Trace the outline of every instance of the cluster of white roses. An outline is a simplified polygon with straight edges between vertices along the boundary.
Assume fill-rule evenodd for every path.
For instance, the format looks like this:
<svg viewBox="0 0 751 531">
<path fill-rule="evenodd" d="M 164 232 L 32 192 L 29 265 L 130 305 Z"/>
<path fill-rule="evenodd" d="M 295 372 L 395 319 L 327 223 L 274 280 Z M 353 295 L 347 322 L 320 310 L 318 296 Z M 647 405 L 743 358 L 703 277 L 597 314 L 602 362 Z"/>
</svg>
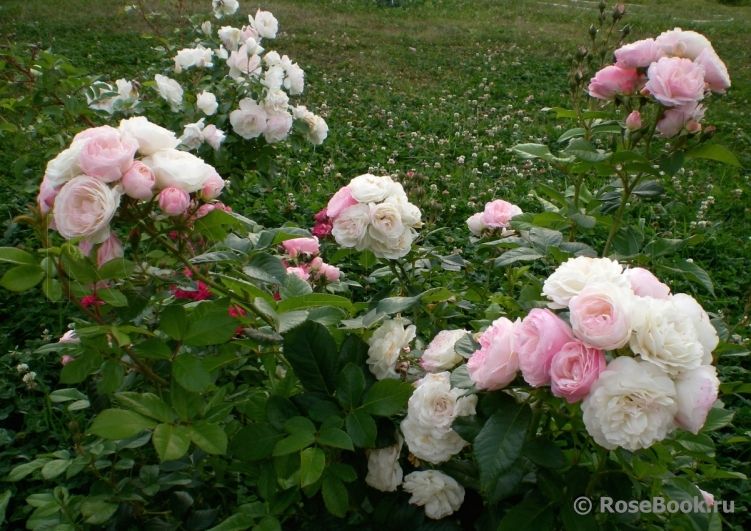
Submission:
<svg viewBox="0 0 751 531">
<path fill-rule="evenodd" d="M 360 251 L 368 249 L 379 258 L 397 259 L 404 256 L 408 253 L 417 234 L 416 229 L 422 226 L 420 209 L 410 202 L 401 184 L 393 181 L 389 176 L 377 176 L 366 174 L 355 178 L 332 197 L 326 208 L 326 214 L 332 223 L 332 234 L 340 245 Z"/>
<path fill-rule="evenodd" d="M 180 142 L 174 133 L 148 121 L 144 116 L 121 120 L 119 129 L 108 126 L 87 129 L 75 136 L 70 146 L 48 163 L 38 197 L 39 208 L 44 213 L 53 212 L 52 226 L 64 237 L 70 239 L 83 237 L 88 244 L 103 244 L 122 248 L 109 225 L 116 212 L 123 194 L 137 200 L 148 200 L 156 195 L 159 206 L 169 216 L 181 216 L 191 205 L 190 193 L 196 192 L 205 201 L 213 201 L 224 187 L 224 182 L 213 167 L 189 153 L 175 149 Z M 138 154 L 142 160 L 135 160 Z"/>
</svg>

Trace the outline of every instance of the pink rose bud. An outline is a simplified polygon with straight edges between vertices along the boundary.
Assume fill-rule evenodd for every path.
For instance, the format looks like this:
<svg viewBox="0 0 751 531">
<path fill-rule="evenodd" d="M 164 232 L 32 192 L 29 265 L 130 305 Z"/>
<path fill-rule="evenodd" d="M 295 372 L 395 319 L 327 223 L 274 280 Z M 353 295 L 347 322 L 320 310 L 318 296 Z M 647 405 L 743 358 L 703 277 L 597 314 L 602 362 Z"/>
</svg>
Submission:
<svg viewBox="0 0 751 531">
<path fill-rule="evenodd" d="M 324 238 L 328 236 L 332 233 L 333 228 L 333 224 L 330 220 L 325 222 L 316 222 L 315 227 L 311 230 L 311 234 L 319 238 Z"/>
<path fill-rule="evenodd" d="M 629 268 L 623 271 L 623 275 L 628 279 L 635 294 L 641 297 L 651 297 L 655 299 L 660 299 L 665 300 L 669 298 L 670 294 L 670 287 L 660 281 L 656 276 L 646 269 L 645 268 Z"/>
<path fill-rule="evenodd" d="M 310 277 L 309 273 L 306 272 L 304 268 L 300 267 L 287 267 L 287 275 L 295 275 L 303 280 L 307 281 Z"/>
<path fill-rule="evenodd" d="M 126 195 L 136 199 L 149 199 L 152 197 L 154 188 L 156 183 L 155 176 L 149 167 L 139 161 L 135 161 L 123 176 L 121 184 Z"/>
<path fill-rule="evenodd" d="M 201 197 L 206 201 L 210 201 L 216 199 L 220 194 L 225 184 L 223 179 L 214 171 L 207 180 L 206 180 L 200 193 Z"/>
<path fill-rule="evenodd" d="M 495 321 L 483 334 L 480 339 L 481 349 L 475 352 L 467 362 L 469 376 L 479 389 L 490 390 L 501 390 L 513 381 L 519 368 L 518 357 L 513 349 L 514 331 L 519 322 L 513 323 L 509 319 L 502 317 Z"/>
<path fill-rule="evenodd" d="M 311 270 L 315 270 L 316 271 L 320 269 L 324 264 L 324 263 L 321 257 L 316 257 L 310 262 L 309 266 Z"/>
<path fill-rule="evenodd" d="M 64 366 L 69 363 L 75 360 L 74 359 L 74 358 L 68 355 L 64 355 L 61 360 L 61 364 Z"/>
<path fill-rule="evenodd" d="M 198 208 L 195 218 L 201 218 L 207 215 L 212 211 L 216 209 L 216 205 L 209 203 L 207 203 L 202 205 Z"/>
<path fill-rule="evenodd" d="M 315 238 L 297 238 L 284 241 L 282 244 L 286 252 L 292 259 L 302 254 L 314 255 L 320 253 L 318 238 L 314 237 Z"/>
<path fill-rule="evenodd" d="M 586 397 L 592 384 L 606 368 L 607 363 L 603 352 L 597 349 L 588 348 L 581 341 L 575 340 L 564 345 L 561 349 L 552 359 L 550 374 L 552 393 L 556 396 L 564 398 L 570 403 L 574 403 Z"/>
<path fill-rule="evenodd" d="M 60 189 L 53 186 L 46 177 L 41 181 L 37 202 L 42 213 L 47 213 L 54 207 L 54 203 Z"/>
<path fill-rule="evenodd" d="M 161 209 L 170 216 L 177 216 L 183 214 L 190 205 L 190 195 L 185 191 L 179 188 L 174 187 L 170 187 L 162 190 L 159 195 L 158 202 Z"/>
<path fill-rule="evenodd" d="M 345 186 L 338 191 L 336 193 L 330 200 L 327 206 L 327 214 L 329 218 L 335 218 L 345 209 L 358 203 L 352 196 L 349 186 Z"/>
<path fill-rule="evenodd" d="M 660 132 L 660 138 L 671 138 L 678 135 L 684 130 L 690 133 L 695 133 L 701 130 L 701 126 L 700 122 L 703 118 L 706 110 L 705 107 L 695 102 L 691 102 L 687 104 L 672 108 L 665 111 L 662 119 L 656 124 L 656 130 Z"/>
<path fill-rule="evenodd" d="M 115 233 L 111 232 L 109 237 L 99 247 L 97 254 L 97 263 L 99 269 L 106 263 L 117 258 L 123 258 L 124 254 L 123 246 Z"/>
<path fill-rule="evenodd" d="M 699 489 L 702 495 L 704 501 L 707 507 L 708 508 L 713 506 L 715 502 L 715 500 L 714 495 L 701 489 Z"/>
<path fill-rule="evenodd" d="M 610 65 L 597 72 L 595 76 L 591 80 L 588 88 L 590 96 L 607 101 L 614 101 L 617 95 L 629 95 L 634 93 L 640 77 L 635 69 L 628 69 L 622 68 L 616 65 Z"/>
<path fill-rule="evenodd" d="M 630 113 L 626 120 L 626 126 L 628 130 L 634 131 L 640 129 L 642 126 L 641 114 L 636 110 Z"/>
<path fill-rule="evenodd" d="M 522 321 L 515 331 L 514 347 L 519 359 L 519 364 L 524 380 L 534 387 L 539 387 L 550 382 L 550 369 L 553 357 L 559 352 L 564 345 L 574 340 L 573 332 L 568 324 L 548 309 L 534 308 Z"/>
<path fill-rule="evenodd" d="M 90 254 L 94 246 L 94 244 L 85 240 L 81 240 L 78 245 L 84 255 L 84 256 L 88 257 Z"/>
<path fill-rule="evenodd" d="M 321 265 L 316 278 L 325 277 L 328 282 L 334 282 L 339 280 L 340 276 L 340 269 L 334 266 L 325 263 Z"/>
</svg>

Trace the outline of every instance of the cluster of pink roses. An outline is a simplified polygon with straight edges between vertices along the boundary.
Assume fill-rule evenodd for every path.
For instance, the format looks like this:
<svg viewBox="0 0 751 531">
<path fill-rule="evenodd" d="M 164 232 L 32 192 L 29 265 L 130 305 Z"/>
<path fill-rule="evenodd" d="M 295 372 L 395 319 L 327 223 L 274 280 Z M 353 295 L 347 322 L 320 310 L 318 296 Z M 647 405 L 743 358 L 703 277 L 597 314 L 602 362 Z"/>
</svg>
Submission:
<svg viewBox="0 0 751 531">
<path fill-rule="evenodd" d="M 515 216 L 523 213 L 520 207 L 503 200 L 495 200 L 486 204 L 483 212 L 476 213 L 467 219 L 467 224 L 470 231 L 477 236 L 482 236 L 484 232 L 496 229 L 500 229 L 503 236 L 507 234 L 511 219 Z"/>
<path fill-rule="evenodd" d="M 401 184 L 392 180 L 389 176 L 378 176 L 367 174 L 354 178 L 347 186 L 342 188 L 331 198 L 326 209 L 325 218 L 319 212 L 317 222 L 331 224 L 331 233 L 340 245 L 360 251 L 369 249 L 379 258 L 397 259 L 404 256 L 408 253 L 417 234 L 416 229 L 422 226 L 420 209 L 410 202 Z"/>
<path fill-rule="evenodd" d="M 647 447 L 662 439 L 676 426 L 698 433 L 718 395 L 719 381 L 712 363 L 712 353 L 719 340 L 707 314 L 691 296 L 684 294 L 671 295 L 669 287 L 643 268 L 624 269 L 618 262 L 605 258 L 577 257 L 562 264 L 544 283 L 543 294 L 551 300 L 550 308 L 569 310 L 569 323 L 549 309 L 534 309 L 523 320 L 514 322 L 502 317 L 494 322 L 479 338 L 481 347 L 466 363 L 470 377 L 480 389 L 496 390 L 509 386 L 520 369 L 525 382 L 535 387 L 550 384 L 553 393 L 571 403 L 582 400 L 583 418 L 588 431 L 598 443 L 607 448 L 623 447 L 632 450 Z"/>
<path fill-rule="evenodd" d="M 666 109 L 656 128 L 664 138 L 674 137 L 684 131 L 694 133 L 701 130 L 700 122 L 706 109 L 699 103 L 708 91 L 723 93 L 731 84 L 727 68 L 714 50 L 709 40 L 698 32 L 675 29 L 663 33 L 655 39 L 646 39 L 625 45 L 615 51 L 616 63 L 597 72 L 589 85 L 589 94 L 593 97 L 613 102 L 617 97 L 638 94 L 652 97 Z M 633 111 L 627 124 L 631 130 L 642 125 L 639 111 Z"/>
<path fill-rule="evenodd" d="M 70 146 L 48 163 L 38 196 L 38 204 L 42 213 L 52 212 L 52 227 L 67 239 L 84 238 L 83 250 L 88 254 L 93 245 L 101 244 L 96 252 L 99 266 L 116 256 L 122 256 L 122 246 L 110 228 L 110 223 L 119 207 L 122 194 L 137 200 L 156 200 L 162 211 L 169 216 L 181 216 L 188 210 L 192 203 L 190 194 L 194 193 L 204 201 L 213 201 L 223 189 L 224 182 L 213 167 L 191 154 L 175 149 L 179 142 L 174 133 L 150 122 L 142 116 L 120 121 L 120 128 L 105 126 L 87 129 L 75 136 Z M 198 215 L 204 215 L 214 207 L 208 203 Z"/>
<path fill-rule="evenodd" d="M 325 263 L 319 255 L 320 251 L 318 237 L 311 238 L 297 238 L 284 241 L 282 245 L 287 256 L 285 262 L 287 265 L 287 273 L 295 275 L 306 281 L 319 281 L 334 282 L 338 281 L 341 275 L 340 269 L 332 265 Z"/>
</svg>

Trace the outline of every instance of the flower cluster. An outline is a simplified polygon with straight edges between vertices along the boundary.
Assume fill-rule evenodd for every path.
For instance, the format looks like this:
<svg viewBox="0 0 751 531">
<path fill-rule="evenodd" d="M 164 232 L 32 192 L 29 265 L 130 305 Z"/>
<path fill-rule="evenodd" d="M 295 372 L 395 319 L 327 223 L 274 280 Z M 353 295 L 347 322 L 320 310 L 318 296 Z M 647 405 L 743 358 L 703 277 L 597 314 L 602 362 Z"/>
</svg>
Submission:
<svg viewBox="0 0 751 531">
<path fill-rule="evenodd" d="M 707 92 L 724 93 L 731 83 L 726 66 L 714 50 L 709 40 L 698 32 L 675 29 L 663 33 L 655 39 L 646 39 L 625 45 L 615 51 L 616 63 L 599 70 L 589 83 L 589 93 L 592 97 L 609 101 L 638 94 L 651 97 L 664 108 L 656 127 L 662 137 L 671 138 L 685 132 L 689 134 L 700 131 L 705 109 L 699 102 L 704 99 Z M 631 123 L 626 125 L 631 129 L 640 125 L 639 110 L 630 114 Z"/>
<path fill-rule="evenodd" d="M 311 238 L 298 238 L 287 240 L 282 243 L 286 256 L 284 261 L 287 266 L 287 273 L 295 275 L 306 281 L 336 282 L 340 279 L 341 273 L 340 269 L 324 262 L 319 255 L 320 253 L 319 242 L 317 237 Z"/>
<path fill-rule="evenodd" d="M 495 200 L 486 204 L 483 212 L 476 213 L 467 219 L 467 226 L 472 233 L 477 236 L 481 236 L 486 232 L 499 229 L 503 237 L 510 233 L 509 229 L 511 220 L 513 217 L 523 213 L 520 207 L 503 200 Z"/>
<path fill-rule="evenodd" d="M 401 184 L 393 181 L 389 176 L 377 176 L 366 174 L 355 178 L 346 186 L 342 188 L 331 198 L 326 209 L 326 216 L 331 225 L 331 232 L 340 245 L 362 251 L 367 249 L 371 251 L 379 258 L 397 259 L 404 256 L 408 253 L 417 234 L 416 229 L 422 226 L 420 209 L 410 202 Z"/>
<path fill-rule="evenodd" d="M 578 257 L 565 262 L 545 281 L 542 293 L 551 301 L 550 308 L 568 310 L 570 324 L 549 309 L 533 309 L 525 319 L 514 323 L 505 318 L 498 319 L 480 337 L 481 349 L 474 353 L 467 364 L 469 375 L 479 389 L 502 389 L 513 381 L 519 369 L 527 384 L 537 387 L 550 384 L 553 394 L 573 403 L 582 400 L 583 419 L 588 431 L 598 443 L 607 448 L 623 447 L 630 450 L 648 447 L 664 438 L 676 426 L 697 434 L 716 399 L 719 385 L 711 354 L 719 340 L 706 312 L 690 295 L 670 293 L 670 289 L 647 270 L 638 268 L 624 270 L 618 262 L 605 258 Z"/>
<path fill-rule="evenodd" d="M 213 201 L 223 189 L 224 182 L 213 167 L 191 154 L 175 149 L 180 142 L 174 133 L 150 122 L 143 116 L 120 121 L 119 129 L 108 126 L 87 129 L 75 136 L 70 146 L 48 163 L 38 196 L 38 206 L 43 213 L 52 212 L 54 228 L 66 239 L 84 238 L 83 250 L 87 255 L 97 243 L 97 261 L 99 266 L 116 257 L 122 257 L 122 246 L 110 228 L 110 224 L 119 206 L 123 194 L 137 201 L 156 200 L 163 212 L 169 216 L 182 216 L 191 205 L 191 192 L 205 201 Z"/>
</svg>

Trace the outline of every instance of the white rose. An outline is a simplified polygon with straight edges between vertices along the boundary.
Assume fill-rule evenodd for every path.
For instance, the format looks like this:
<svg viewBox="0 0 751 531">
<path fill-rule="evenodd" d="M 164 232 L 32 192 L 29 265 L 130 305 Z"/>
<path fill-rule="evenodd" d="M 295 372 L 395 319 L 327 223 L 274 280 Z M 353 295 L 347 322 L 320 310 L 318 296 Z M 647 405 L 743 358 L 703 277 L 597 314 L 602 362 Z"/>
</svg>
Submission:
<svg viewBox="0 0 751 531">
<path fill-rule="evenodd" d="M 121 120 L 119 128 L 121 132 L 130 134 L 138 141 L 139 147 L 139 153 L 145 156 L 151 155 L 161 149 L 175 148 L 181 142 L 176 137 L 175 133 L 162 127 L 148 121 L 145 117 L 140 116 L 127 119 Z"/>
<path fill-rule="evenodd" d="M 224 140 L 226 136 L 224 132 L 220 129 L 218 129 L 215 125 L 211 124 L 202 129 L 202 134 L 203 138 L 213 149 L 218 150 L 221 144 Z"/>
<path fill-rule="evenodd" d="M 264 63 L 269 67 L 279 65 L 281 64 L 281 58 L 278 52 L 274 51 L 270 51 L 265 54 L 263 59 Z"/>
<path fill-rule="evenodd" d="M 674 426 L 673 420 L 678 410 L 675 386 L 672 380 L 654 364 L 643 361 L 639 362 L 630 357 L 622 356 L 612 361 L 591 387 L 589 396 L 582 402 L 583 420 L 588 432 L 598 444 L 608 449 L 620 447 L 633 451 L 648 447 L 657 442 L 661 441 Z"/>
<path fill-rule="evenodd" d="M 224 46 L 225 45 L 220 45 L 220 47 L 214 51 L 217 57 L 218 58 L 224 60 L 228 59 L 229 55 L 227 51 Z"/>
<path fill-rule="evenodd" d="M 326 138 L 328 133 L 328 125 L 322 117 L 312 114 L 305 119 L 309 129 L 305 136 L 309 142 L 310 142 L 314 145 L 321 145 Z"/>
<path fill-rule="evenodd" d="M 373 334 L 368 341 L 369 346 L 367 363 L 371 372 L 380 380 L 390 378 L 398 380 L 399 376 L 395 371 L 395 366 L 400 354 L 416 336 L 416 328 L 413 324 L 405 328 L 401 318 L 385 321 Z"/>
<path fill-rule="evenodd" d="M 130 81 L 123 78 L 116 80 L 117 91 L 119 94 L 120 99 L 126 100 L 133 98 L 137 98 L 138 94 L 131 81 Z"/>
<path fill-rule="evenodd" d="M 243 33 L 240 29 L 229 26 L 223 26 L 218 32 L 218 36 L 227 50 L 232 51 L 237 51 L 243 41 Z"/>
<path fill-rule="evenodd" d="M 204 142 L 202 131 L 204 127 L 204 120 L 202 117 L 198 122 L 186 125 L 183 134 L 180 138 L 181 144 L 186 146 L 191 150 L 199 148 Z"/>
<path fill-rule="evenodd" d="M 278 22 L 271 12 L 258 10 L 255 18 L 249 15 L 249 20 L 251 24 L 256 30 L 261 37 L 265 38 L 274 39 L 278 31 Z"/>
<path fill-rule="evenodd" d="M 656 365 L 669 375 L 674 376 L 686 370 L 694 369 L 700 365 L 704 352 L 695 328 L 689 316 L 683 312 L 681 306 L 670 300 L 654 299 L 650 297 L 643 297 L 635 304 L 633 321 L 634 333 L 630 340 L 631 350 L 643 359 Z"/>
<path fill-rule="evenodd" d="M 703 348 L 702 365 L 708 365 L 713 362 L 712 353 L 719 343 L 719 338 L 716 330 L 712 324 L 709 316 L 699 303 L 691 296 L 683 293 L 672 295 L 672 300 L 680 310 L 690 318 L 698 335 L 698 339 Z"/>
<path fill-rule="evenodd" d="M 467 219 L 467 225 L 469 229 L 474 235 L 478 236 L 482 236 L 483 231 L 487 229 L 488 227 L 484 220 L 484 212 L 480 212 L 473 215 Z"/>
<path fill-rule="evenodd" d="M 382 242 L 372 237 L 369 230 L 368 237 L 361 242 L 359 250 L 366 248 L 370 249 L 378 258 L 397 259 L 407 255 L 411 249 L 412 244 L 416 235 L 416 231 L 410 227 L 403 227 L 402 233 L 397 238 L 390 238 L 386 241 Z"/>
<path fill-rule="evenodd" d="M 268 90 L 263 102 L 264 107 L 268 114 L 272 115 L 280 113 L 286 113 L 287 111 L 289 99 L 288 95 L 281 89 L 275 90 Z"/>
<path fill-rule="evenodd" d="M 403 489 L 412 494 L 409 503 L 425 507 L 425 513 L 427 517 L 437 520 L 454 513 L 460 508 L 464 500 L 465 492 L 464 488 L 451 477 L 437 470 L 415 471 L 404 478 Z"/>
<path fill-rule="evenodd" d="M 297 120 L 305 121 L 309 119 L 315 115 L 311 111 L 307 110 L 306 106 L 299 105 L 292 108 L 293 117 Z"/>
<path fill-rule="evenodd" d="M 354 199 L 362 203 L 378 203 L 385 200 L 392 192 L 395 182 L 388 176 L 381 177 L 370 174 L 364 174 L 352 179 L 349 185 L 351 193 Z"/>
<path fill-rule="evenodd" d="M 234 14 L 237 10 L 239 6 L 239 2 L 236 0 L 212 0 L 213 7 L 216 18 L 221 18 L 225 15 L 230 15 Z"/>
<path fill-rule="evenodd" d="M 385 203 L 389 203 L 395 205 L 399 210 L 401 216 L 401 220 L 404 225 L 415 228 L 418 228 L 422 226 L 420 209 L 409 201 L 405 193 L 397 193 L 391 195 L 384 200 Z M 395 185 L 402 186 L 398 183 L 395 183 Z"/>
<path fill-rule="evenodd" d="M 240 136 L 246 139 L 251 139 L 259 136 L 266 130 L 267 124 L 267 114 L 264 109 L 251 99 L 245 98 L 238 103 L 240 108 L 235 110 L 230 113 L 230 122 L 233 126 L 233 130 Z"/>
<path fill-rule="evenodd" d="M 454 347 L 457 341 L 469 333 L 465 330 L 441 330 L 433 339 L 423 353 L 420 363 L 423 369 L 429 372 L 443 371 L 450 370 L 462 361 L 463 358 L 455 352 Z"/>
<path fill-rule="evenodd" d="M 449 371 L 431 374 L 426 374 L 424 378 L 416 382 L 416 390 L 409 399 L 408 408 L 408 416 L 423 426 L 438 432 L 450 430 L 453 422 L 458 416 L 462 416 L 475 414 L 475 408 L 477 400 L 477 395 L 462 396 L 465 390 L 451 387 Z"/>
<path fill-rule="evenodd" d="M 717 399 L 720 384 L 715 367 L 708 365 L 701 365 L 695 369 L 682 372 L 675 381 L 676 393 L 676 399 L 678 410 L 675 419 L 677 426 L 697 434 L 704 424 L 708 413 Z"/>
<path fill-rule="evenodd" d="M 542 294 L 552 300 L 548 307 L 559 309 L 567 307 L 571 298 L 577 295 L 588 285 L 595 282 L 612 283 L 621 287 L 630 289 L 630 282 L 622 275 L 623 269 L 619 262 L 606 258 L 593 258 L 582 256 L 568 260 L 559 266 L 553 274 L 544 282 Z"/>
<path fill-rule="evenodd" d="M 385 492 L 394 492 L 402 482 L 403 476 L 403 471 L 398 461 L 400 452 L 403 444 L 403 439 L 399 436 L 399 441 L 397 445 L 390 446 L 385 448 L 372 450 L 366 450 L 368 461 L 368 472 L 365 478 L 365 482 L 370 486 L 378 490 Z"/>
<path fill-rule="evenodd" d="M 397 238 L 401 235 L 404 230 L 399 209 L 395 205 L 385 202 L 377 204 L 370 203 L 370 220 L 369 233 L 370 237 L 377 240 L 382 243 L 388 243 L 390 239 Z"/>
<path fill-rule="evenodd" d="M 178 188 L 190 193 L 201 190 L 204 184 L 215 171 L 213 167 L 207 164 L 201 159 L 187 152 L 173 149 L 162 149 L 141 161 L 152 170 L 156 180 L 156 188 L 161 189 L 172 187 Z"/>
<path fill-rule="evenodd" d="M 217 111 L 218 107 L 218 103 L 215 95 L 210 92 L 204 91 L 198 95 L 196 105 L 204 114 L 209 115 L 213 115 Z"/>
<path fill-rule="evenodd" d="M 293 119 L 291 115 L 287 113 L 279 113 L 269 117 L 266 129 L 264 133 L 264 137 L 269 144 L 281 141 L 287 138 L 289 132 L 293 124 Z"/>
<path fill-rule="evenodd" d="M 86 241 L 93 244 L 102 243 L 110 237 L 109 223 L 113 217 L 119 205 L 121 195 L 119 186 L 112 189 L 105 183 L 96 178 L 84 175 L 80 175 L 65 183 L 56 198 L 53 214 L 57 230 L 64 238 L 69 239 L 85 236 Z"/>
<path fill-rule="evenodd" d="M 261 79 L 261 83 L 271 91 L 275 91 L 281 89 L 284 77 L 284 69 L 280 66 L 276 65 L 269 68 Z"/>
<path fill-rule="evenodd" d="M 291 63 L 284 68 L 286 73 L 286 77 L 284 81 L 284 87 L 289 91 L 291 95 L 298 95 L 303 93 L 304 89 L 304 78 L 305 74 L 303 69 L 296 64 Z"/>
<path fill-rule="evenodd" d="M 212 25 L 210 21 L 204 21 L 201 25 L 201 31 L 207 36 L 211 36 L 212 32 Z"/>
<path fill-rule="evenodd" d="M 339 245 L 350 248 L 359 246 L 367 233 L 367 229 L 370 219 L 370 209 L 367 204 L 359 203 L 343 210 L 333 222 L 332 234 Z"/>
<path fill-rule="evenodd" d="M 69 148 L 61 152 L 53 159 L 48 162 L 45 173 L 45 178 L 53 187 L 57 187 L 83 173 L 79 164 L 79 157 L 88 140 L 80 140 L 73 142 Z"/>
<path fill-rule="evenodd" d="M 175 73 L 180 73 L 184 70 L 195 66 L 196 67 L 200 68 L 213 66 L 212 58 L 214 53 L 213 50 L 204 48 L 203 46 L 199 44 L 194 48 L 187 48 L 180 50 L 174 58 L 175 66 Z"/>
<path fill-rule="evenodd" d="M 422 460 L 435 464 L 447 461 L 462 450 L 468 443 L 452 430 L 438 430 L 423 426 L 408 416 L 402 422 L 400 427 L 411 454 Z"/>
<path fill-rule="evenodd" d="M 261 71 L 261 60 L 259 55 L 248 51 L 248 43 L 241 45 L 238 51 L 232 51 L 225 64 L 230 68 L 229 74 L 233 79 L 237 79 L 244 75 L 260 75 Z M 255 48 L 255 43 L 252 44 Z"/>
<path fill-rule="evenodd" d="M 171 79 L 159 74 L 155 75 L 155 80 L 157 84 L 157 89 L 161 97 L 169 103 L 174 113 L 181 108 L 184 91 L 177 81 Z"/>
</svg>

